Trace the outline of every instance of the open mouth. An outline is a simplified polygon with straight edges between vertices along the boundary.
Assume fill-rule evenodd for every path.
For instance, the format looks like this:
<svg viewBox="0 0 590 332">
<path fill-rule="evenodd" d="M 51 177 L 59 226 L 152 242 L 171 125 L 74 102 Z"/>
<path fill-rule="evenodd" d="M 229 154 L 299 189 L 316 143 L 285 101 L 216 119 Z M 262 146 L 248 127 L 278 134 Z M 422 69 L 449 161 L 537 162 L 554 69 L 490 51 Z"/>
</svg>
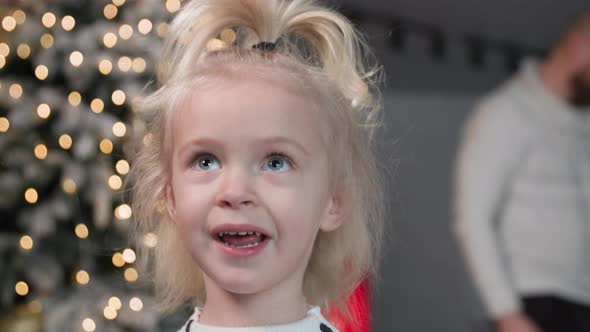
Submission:
<svg viewBox="0 0 590 332">
<path fill-rule="evenodd" d="M 263 233 L 256 231 L 241 231 L 237 232 L 231 231 L 223 231 L 216 233 L 217 240 L 229 247 L 240 249 L 251 248 L 258 246 L 268 239 L 268 236 Z"/>
</svg>

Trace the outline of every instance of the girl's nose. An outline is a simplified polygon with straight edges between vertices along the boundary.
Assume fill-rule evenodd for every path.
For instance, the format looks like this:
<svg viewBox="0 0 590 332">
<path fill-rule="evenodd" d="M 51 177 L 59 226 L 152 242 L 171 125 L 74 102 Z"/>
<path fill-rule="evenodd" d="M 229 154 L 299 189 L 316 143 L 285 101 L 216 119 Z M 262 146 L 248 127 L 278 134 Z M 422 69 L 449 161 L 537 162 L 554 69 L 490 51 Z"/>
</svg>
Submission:
<svg viewBox="0 0 590 332">
<path fill-rule="evenodd" d="M 237 169 L 229 170 L 224 173 L 216 199 L 216 203 L 219 207 L 237 209 L 242 207 L 255 205 L 255 194 L 253 188 L 253 175 L 245 170 Z"/>
</svg>

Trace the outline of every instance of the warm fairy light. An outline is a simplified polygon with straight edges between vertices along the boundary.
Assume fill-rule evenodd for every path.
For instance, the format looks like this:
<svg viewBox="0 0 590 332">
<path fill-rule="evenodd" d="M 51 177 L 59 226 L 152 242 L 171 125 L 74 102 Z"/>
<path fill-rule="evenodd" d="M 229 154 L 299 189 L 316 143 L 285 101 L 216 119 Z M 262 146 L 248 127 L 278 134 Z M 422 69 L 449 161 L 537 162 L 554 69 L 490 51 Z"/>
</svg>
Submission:
<svg viewBox="0 0 590 332">
<path fill-rule="evenodd" d="M 82 285 L 85 285 L 89 283 L 90 279 L 90 277 L 87 271 L 83 270 L 79 270 L 76 274 L 75 278 L 78 283 Z"/>
<path fill-rule="evenodd" d="M 128 248 L 123 251 L 122 255 L 125 262 L 130 264 L 135 262 L 136 258 L 136 256 L 135 252 L 131 249 Z"/>
<path fill-rule="evenodd" d="M 16 20 L 11 16 L 6 16 L 2 21 L 2 27 L 3 27 L 5 31 L 9 32 L 13 31 L 16 27 Z"/>
<path fill-rule="evenodd" d="M 134 59 L 132 65 L 133 70 L 137 73 L 141 73 L 145 71 L 146 67 L 146 62 L 142 57 L 138 57 Z"/>
<path fill-rule="evenodd" d="M 111 61 L 107 59 L 104 59 L 99 62 L 99 66 L 98 67 L 100 72 L 104 75 L 108 75 L 112 70 L 112 65 Z"/>
<path fill-rule="evenodd" d="M 117 37 L 114 33 L 110 32 L 107 32 L 103 37 L 103 43 L 107 48 L 111 48 L 115 46 L 117 42 Z"/>
<path fill-rule="evenodd" d="M 119 106 L 124 104 L 125 103 L 126 97 L 125 93 L 121 90 L 115 90 L 112 94 L 111 98 L 114 104 Z"/>
<path fill-rule="evenodd" d="M 103 13 L 106 19 L 111 20 L 117 16 L 118 12 L 118 10 L 116 6 L 112 4 L 107 4 L 104 8 Z"/>
<path fill-rule="evenodd" d="M 134 282 L 138 280 L 138 273 L 136 269 L 132 267 L 130 267 L 125 270 L 124 275 L 125 280 L 126 280 L 129 282 Z"/>
<path fill-rule="evenodd" d="M 96 327 L 95 321 L 90 318 L 85 318 L 82 322 L 82 326 L 85 332 L 91 332 L 95 331 Z"/>
<path fill-rule="evenodd" d="M 54 43 L 54 39 L 52 35 L 48 33 L 46 33 L 42 35 L 40 39 L 41 46 L 46 49 L 50 48 L 53 44 Z"/>
<path fill-rule="evenodd" d="M 37 108 L 37 113 L 39 117 L 43 119 L 47 119 L 50 115 L 51 114 L 51 110 L 48 104 L 45 103 L 41 103 Z"/>
<path fill-rule="evenodd" d="M 174 13 L 180 9 L 181 4 L 179 0 L 167 0 L 165 5 L 168 12 L 173 13 Z"/>
<path fill-rule="evenodd" d="M 75 181 L 74 180 L 70 178 L 66 178 L 62 183 L 62 187 L 63 191 L 69 194 L 73 194 L 75 193 L 77 189 L 77 185 Z"/>
<path fill-rule="evenodd" d="M 22 248 L 26 250 L 31 250 L 33 247 L 33 240 L 30 236 L 26 235 L 25 235 L 21 237 L 19 243 Z"/>
<path fill-rule="evenodd" d="M 75 51 L 71 53 L 69 59 L 71 64 L 76 67 L 80 66 L 83 63 L 84 57 L 82 53 L 78 51 Z"/>
<path fill-rule="evenodd" d="M 113 125 L 112 130 L 115 136 L 120 137 L 126 136 L 125 135 L 127 130 L 125 124 L 121 122 L 118 122 Z"/>
<path fill-rule="evenodd" d="M 6 60 L 4 56 L 0 55 L 0 69 L 1 69 L 5 66 L 6 62 Z"/>
<path fill-rule="evenodd" d="M 153 26 L 152 22 L 149 19 L 145 18 L 141 20 L 140 20 L 138 24 L 138 28 L 139 32 L 145 35 L 147 34 L 152 30 Z"/>
<path fill-rule="evenodd" d="M 139 298 L 135 297 L 132 297 L 129 302 L 129 306 L 131 309 L 132 310 L 138 312 L 136 311 L 141 311 L 143 307 L 143 303 Z"/>
<path fill-rule="evenodd" d="M 18 281 L 15 286 L 15 290 L 18 295 L 23 296 L 27 295 L 29 292 L 29 288 L 27 284 L 23 281 Z"/>
<path fill-rule="evenodd" d="M 68 101 L 70 104 L 71 105 L 75 107 L 78 106 L 81 102 L 82 98 L 80 93 L 76 91 L 72 91 L 68 96 Z"/>
<path fill-rule="evenodd" d="M 101 113 L 104 109 L 104 102 L 100 99 L 98 98 L 94 98 L 96 99 L 93 99 L 90 105 L 91 109 L 94 113 Z"/>
<path fill-rule="evenodd" d="M 1 43 L 0 44 L 0 55 L 5 56 L 3 57 L 8 57 L 8 56 L 10 53 L 10 49 L 9 45 L 3 42 Z"/>
<path fill-rule="evenodd" d="M 34 149 L 34 153 L 35 155 L 38 159 L 43 160 L 47 157 L 48 151 L 47 147 L 43 144 L 37 144 L 35 148 Z"/>
<path fill-rule="evenodd" d="M 10 126 L 10 124 L 8 119 L 4 117 L 0 117 L 0 132 L 7 132 Z"/>
<path fill-rule="evenodd" d="M 150 133 L 148 133 L 143 137 L 142 141 L 145 147 L 149 146 L 152 142 L 153 138 L 153 135 Z"/>
<path fill-rule="evenodd" d="M 123 24 L 119 29 L 119 36 L 124 40 L 128 40 L 133 34 L 133 28 L 128 24 Z"/>
<path fill-rule="evenodd" d="M 68 15 L 64 17 L 63 17 L 61 22 L 62 28 L 66 31 L 71 31 L 75 26 L 75 20 L 72 16 Z"/>
<path fill-rule="evenodd" d="M 42 23 L 46 28 L 50 28 L 54 26 L 56 22 L 56 17 L 53 13 L 49 12 L 46 12 L 42 17 Z"/>
<path fill-rule="evenodd" d="M 161 22 L 157 27 L 157 32 L 158 36 L 162 37 L 162 38 L 166 36 L 168 32 L 168 29 L 169 25 L 165 22 Z"/>
<path fill-rule="evenodd" d="M 132 61 L 130 57 L 126 56 L 122 56 L 124 57 L 119 58 L 118 63 L 119 70 L 120 70 L 123 72 L 127 72 L 131 69 L 132 65 Z"/>
<path fill-rule="evenodd" d="M 122 305 L 122 303 L 118 297 L 114 296 L 108 300 L 108 305 L 116 310 L 117 310 L 121 309 Z"/>
<path fill-rule="evenodd" d="M 25 198 L 26 201 L 31 204 L 35 204 L 38 200 L 38 195 L 37 191 L 33 188 L 27 188 L 24 194 Z"/>
<path fill-rule="evenodd" d="M 113 190 L 117 190 L 121 188 L 122 186 L 122 180 L 119 176 L 115 175 L 113 175 L 109 177 L 108 181 L 109 187 L 113 189 Z"/>
<path fill-rule="evenodd" d="M 18 99 L 22 96 L 23 92 L 23 89 L 21 85 L 17 83 L 13 83 L 9 88 L 9 95 L 14 99 Z"/>
<path fill-rule="evenodd" d="M 118 219 L 122 220 L 129 219 L 132 215 L 132 211 L 130 206 L 126 204 L 122 204 L 115 209 L 115 217 Z"/>
<path fill-rule="evenodd" d="M 35 70 L 35 76 L 40 80 L 44 80 L 48 77 L 49 73 L 48 68 L 44 65 L 38 65 Z"/>
<path fill-rule="evenodd" d="M 153 233 L 147 233 L 144 237 L 144 243 L 147 247 L 152 248 L 156 247 L 158 242 L 158 240 L 157 236 Z"/>
<path fill-rule="evenodd" d="M 107 154 L 108 154 L 112 153 L 113 149 L 113 143 L 108 139 L 104 139 L 100 141 L 99 147 L 102 153 Z"/>
<path fill-rule="evenodd" d="M 78 238 L 82 239 L 86 239 L 89 235 L 89 231 L 86 225 L 81 223 L 81 224 L 76 225 L 75 229 L 75 233 Z"/>
<path fill-rule="evenodd" d="M 103 313 L 104 317 L 109 320 L 113 320 L 117 317 L 117 313 L 116 309 L 110 306 L 108 306 L 104 308 Z"/>
<path fill-rule="evenodd" d="M 19 58 L 23 59 L 23 60 L 28 58 L 31 52 L 30 46 L 24 43 L 21 43 L 17 48 L 17 54 Z"/>
<path fill-rule="evenodd" d="M 119 7 L 123 5 L 126 1 L 127 0 L 112 0 L 113 4 Z"/>
<path fill-rule="evenodd" d="M 19 9 L 18 9 L 14 11 L 12 15 L 16 22 L 16 24 L 20 25 L 24 23 L 26 19 L 26 13 L 23 11 Z"/>
<path fill-rule="evenodd" d="M 220 35 L 220 39 L 229 45 L 233 44 L 235 41 L 237 36 L 234 30 L 229 28 L 223 30 Z"/>
<path fill-rule="evenodd" d="M 66 134 L 63 134 L 59 137 L 58 142 L 61 148 L 67 150 L 71 148 L 72 144 L 72 139 L 70 135 Z"/>
<path fill-rule="evenodd" d="M 119 160 L 116 164 L 116 169 L 119 174 L 124 175 L 128 174 L 130 167 L 129 163 L 125 160 Z"/>
<path fill-rule="evenodd" d="M 112 257 L 112 262 L 115 267 L 122 267 L 125 265 L 125 261 L 121 253 L 117 252 Z M 110 304 L 110 301 L 109 302 Z"/>
</svg>

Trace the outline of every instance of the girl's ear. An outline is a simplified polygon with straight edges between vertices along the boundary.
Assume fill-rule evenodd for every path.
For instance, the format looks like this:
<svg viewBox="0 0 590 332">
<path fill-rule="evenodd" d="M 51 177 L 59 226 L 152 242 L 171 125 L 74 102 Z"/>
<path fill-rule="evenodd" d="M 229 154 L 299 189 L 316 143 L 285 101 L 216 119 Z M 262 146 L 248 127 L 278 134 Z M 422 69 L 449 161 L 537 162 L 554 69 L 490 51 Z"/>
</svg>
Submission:
<svg viewBox="0 0 590 332">
<path fill-rule="evenodd" d="M 176 210 L 175 205 L 175 200 L 173 192 L 171 186 L 167 184 L 164 191 L 164 201 L 169 218 L 173 221 L 175 221 Z"/>
<path fill-rule="evenodd" d="M 332 196 L 328 204 L 327 210 L 325 216 L 320 224 L 320 230 L 327 232 L 335 230 L 343 224 L 344 218 L 344 210 L 343 203 L 341 197 L 337 196 Z"/>
</svg>

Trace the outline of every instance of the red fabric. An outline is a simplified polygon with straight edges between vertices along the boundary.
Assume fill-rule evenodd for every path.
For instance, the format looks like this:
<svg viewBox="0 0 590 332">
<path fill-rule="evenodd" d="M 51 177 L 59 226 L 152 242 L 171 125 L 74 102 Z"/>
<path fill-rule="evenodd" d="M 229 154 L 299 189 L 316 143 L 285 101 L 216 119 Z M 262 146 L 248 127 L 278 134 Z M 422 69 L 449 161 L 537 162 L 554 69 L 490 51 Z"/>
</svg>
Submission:
<svg viewBox="0 0 590 332">
<path fill-rule="evenodd" d="M 335 326 L 342 332 L 371 332 L 371 312 L 370 281 L 366 280 L 358 286 L 348 299 L 346 304 L 352 318 L 348 318 L 339 311 L 332 311 L 328 316 Z"/>
</svg>

